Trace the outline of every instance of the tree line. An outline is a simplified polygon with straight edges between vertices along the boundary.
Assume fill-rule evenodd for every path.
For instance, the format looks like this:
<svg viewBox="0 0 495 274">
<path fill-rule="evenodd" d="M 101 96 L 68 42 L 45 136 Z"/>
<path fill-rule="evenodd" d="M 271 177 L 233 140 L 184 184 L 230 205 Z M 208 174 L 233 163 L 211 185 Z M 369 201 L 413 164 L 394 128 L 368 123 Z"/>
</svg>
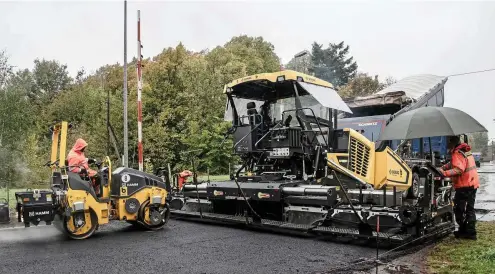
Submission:
<svg viewBox="0 0 495 274">
<path fill-rule="evenodd" d="M 230 123 L 223 121 L 226 98 L 222 95 L 223 85 L 235 79 L 257 73 L 279 71 L 281 63 L 273 45 L 261 37 L 243 36 L 234 37 L 224 45 L 198 52 L 189 51 L 182 44 L 166 48 L 157 55 L 143 60 L 143 142 L 146 171 L 151 172 L 170 163 L 174 172 L 191 167 L 190 161 L 192 156 L 201 154 L 201 158 L 195 160 L 198 170 L 203 172 L 208 169 L 213 174 L 226 174 L 230 163 L 235 164 L 236 159 L 231 156 L 232 141 L 228 138 L 220 147 Z M 49 160 L 51 133 L 48 129 L 54 122 L 65 120 L 74 124 L 68 135 L 68 151 L 78 137 L 88 141 L 87 155 L 96 159 L 108 154 L 114 162 L 119 159 L 112 144 L 108 144 L 107 119 L 107 102 L 110 106 L 110 123 L 114 130 L 118 148 L 122 155 L 123 131 L 123 67 L 120 63 L 104 65 L 89 75 L 82 68 L 74 78 L 70 77 L 66 65 L 55 60 L 35 59 L 33 69 L 15 70 L 9 62 L 8 51 L 0 51 L 0 182 L 9 182 L 14 186 L 22 187 L 49 180 L 50 171 L 42 165 Z M 349 53 L 349 46 L 342 42 L 326 46 L 315 43 L 311 46 L 311 52 L 299 60 L 291 60 L 285 67 L 314 75 L 335 85 L 343 97 L 362 96 L 374 93 L 393 81 L 380 82 L 377 76 L 371 76 L 358 70 L 357 63 Z M 136 58 L 128 62 L 128 92 L 129 166 L 137 168 L 137 101 Z"/>
</svg>

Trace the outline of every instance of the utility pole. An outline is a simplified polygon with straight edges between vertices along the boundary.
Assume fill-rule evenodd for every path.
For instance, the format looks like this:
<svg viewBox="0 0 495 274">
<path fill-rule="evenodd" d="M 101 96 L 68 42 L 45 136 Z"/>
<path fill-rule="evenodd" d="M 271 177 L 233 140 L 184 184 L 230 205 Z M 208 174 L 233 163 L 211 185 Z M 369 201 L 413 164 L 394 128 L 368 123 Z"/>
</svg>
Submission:
<svg viewBox="0 0 495 274">
<path fill-rule="evenodd" d="M 142 47 L 140 33 L 140 9 L 137 12 L 137 53 L 138 57 L 137 66 L 137 72 L 138 88 L 137 93 L 138 115 L 138 156 L 139 170 L 143 172 L 143 157 L 142 134 L 142 104 L 141 100 L 142 86 L 142 56 L 141 51 Z"/>
<path fill-rule="evenodd" d="M 123 100 L 123 104 L 124 136 L 124 152 L 123 163 L 124 167 L 128 167 L 128 132 L 127 109 L 127 97 L 128 93 L 127 88 L 127 1 L 124 1 L 124 67 Z"/>
<path fill-rule="evenodd" d="M 106 125 L 107 133 L 107 140 L 106 155 L 108 156 L 110 152 L 110 132 L 109 128 L 110 122 L 110 90 L 107 90 L 107 100 L 106 104 L 107 108 Z M 102 90 L 104 93 L 105 89 L 105 85 L 104 81 L 106 80 L 106 72 L 102 72 L 101 77 L 101 84 Z M 105 76 L 105 80 L 104 78 Z"/>
</svg>

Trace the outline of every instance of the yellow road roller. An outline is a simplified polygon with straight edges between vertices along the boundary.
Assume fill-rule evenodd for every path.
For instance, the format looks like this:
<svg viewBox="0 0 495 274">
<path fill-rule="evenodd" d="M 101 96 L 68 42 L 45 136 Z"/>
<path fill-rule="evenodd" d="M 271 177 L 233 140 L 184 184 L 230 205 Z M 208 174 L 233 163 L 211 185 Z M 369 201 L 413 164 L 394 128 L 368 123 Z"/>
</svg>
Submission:
<svg viewBox="0 0 495 274">
<path fill-rule="evenodd" d="M 98 173 L 90 178 L 84 170 L 78 173 L 69 171 L 70 167 L 66 159 L 66 151 L 67 133 L 71 125 L 64 121 L 51 126 L 52 140 L 51 159 L 47 164 L 51 169 L 51 189 L 31 189 L 15 193 L 17 204 L 18 221 L 24 223 L 25 227 L 36 226 L 43 221 L 48 225 L 53 225 L 63 230 L 71 239 L 86 239 L 93 235 L 101 225 L 107 224 L 111 221 L 125 221 L 148 230 L 160 230 L 167 224 L 170 214 L 169 204 L 170 183 L 157 176 L 136 170 L 131 168 L 119 167 L 112 172 L 112 164 L 108 156 L 96 163 Z"/>
</svg>

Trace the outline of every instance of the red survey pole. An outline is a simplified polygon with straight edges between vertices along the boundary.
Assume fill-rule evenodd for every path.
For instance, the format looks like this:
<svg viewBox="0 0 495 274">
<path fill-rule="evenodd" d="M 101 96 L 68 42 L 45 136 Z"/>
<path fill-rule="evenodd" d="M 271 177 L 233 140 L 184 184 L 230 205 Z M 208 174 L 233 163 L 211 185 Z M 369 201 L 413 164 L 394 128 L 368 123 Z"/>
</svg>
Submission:
<svg viewBox="0 0 495 274">
<path fill-rule="evenodd" d="M 138 52 L 137 72 L 138 88 L 137 93 L 138 115 L 138 156 L 139 170 L 143 172 L 143 157 L 142 134 L 142 104 L 141 100 L 142 86 L 142 58 L 141 51 L 142 47 L 140 33 L 140 9 L 137 12 L 137 46 Z"/>
</svg>

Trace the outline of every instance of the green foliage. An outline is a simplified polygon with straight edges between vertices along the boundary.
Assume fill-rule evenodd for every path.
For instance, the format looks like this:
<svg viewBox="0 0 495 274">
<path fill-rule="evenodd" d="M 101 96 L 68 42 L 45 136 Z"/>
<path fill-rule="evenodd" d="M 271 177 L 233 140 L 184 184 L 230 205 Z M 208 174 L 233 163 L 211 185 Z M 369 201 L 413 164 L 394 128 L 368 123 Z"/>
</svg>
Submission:
<svg viewBox="0 0 495 274">
<path fill-rule="evenodd" d="M 279 59 L 274 52 L 274 46 L 259 37 L 238 36 L 233 38 L 223 46 L 197 53 L 188 51 L 181 43 L 174 48 L 166 48 L 158 55 L 143 61 L 143 144 L 147 172 L 171 164 L 174 173 L 184 168 L 191 169 L 191 157 L 201 155 L 200 159 L 195 159 L 196 167 L 201 173 L 209 170 L 211 174 L 227 174 L 229 163 L 235 160 L 231 157 L 232 141 L 223 137 L 230 124 L 223 121 L 225 99 L 223 86 L 232 80 L 252 74 L 279 70 Z M 86 155 L 98 159 L 108 154 L 114 162 L 114 167 L 120 165 L 117 154 L 112 145 L 108 145 L 107 118 L 107 103 L 110 103 L 110 122 L 116 135 L 118 151 L 122 155 L 123 127 L 123 66 L 119 64 L 105 65 L 89 76 L 82 68 L 74 79 L 68 76 L 67 66 L 54 60 L 35 59 L 33 70 L 26 69 L 13 72 L 3 51 L 0 56 L 1 72 L 9 78 L 1 88 L 0 103 L 0 118 L 3 123 L 1 130 L 0 162 L 9 164 L 0 165 L 0 180 L 11 182 L 11 186 L 24 187 L 41 181 L 48 182 L 49 170 L 42 166 L 50 158 L 51 133 L 47 130 L 54 122 L 63 120 L 71 122 L 74 126 L 69 132 L 67 143 L 67 154 L 77 138 L 84 138 L 89 144 Z M 137 146 L 137 98 L 136 59 L 128 64 L 128 117 L 130 166 L 136 168 L 138 163 Z"/>
<path fill-rule="evenodd" d="M 195 157 L 196 168 L 203 173 L 209 170 L 211 174 L 227 174 L 229 164 L 235 164 L 237 159 L 231 155 L 232 140 L 224 135 L 231 124 L 223 121 L 223 117 L 226 99 L 223 93 L 224 85 L 235 79 L 254 74 L 279 70 L 280 60 L 274 52 L 274 46 L 260 37 L 242 35 L 233 38 L 222 46 L 199 52 L 191 52 L 181 44 L 165 49 L 159 54 L 143 61 L 143 145 L 147 171 L 170 164 L 174 173 L 186 168 L 191 169 L 191 158 Z M 3 123 L 1 133 L 0 160 L 12 164 L 0 166 L 0 179 L 11 181 L 18 186 L 24 186 L 40 180 L 47 180 L 50 171 L 40 166 L 49 159 L 51 136 L 48 129 L 55 121 L 66 120 L 75 125 L 69 132 L 67 150 L 71 148 L 77 138 L 84 138 L 89 144 L 87 156 L 97 158 L 109 155 L 116 166 L 120 165 L 118 154 L 123 154 L 123 66 L 117 63 L 102 66 L 95 73 L 88 75 L 82 67 L 73 80 L 68 74 L 67 66 L 55 60 L 35 59 L 33 70 L 25 69 L 14 72 L 4 52 L 0 52 L 0 86 L 3 96 L 0 100 L 0 118 Z M 342 43 L 331 44 L 326 49 L 315 43 L 311 54 L 304 56 L 302 70 L 342 86 L 350 81 L 349 94 L 364 94 L 366 90 L 375 90 L 378 83 L 366 75 L 361 74 L 353 81 L 357 68 L 356 62 L 347 56 L 350 48 Z M 136 58 L 128 64 L 128 97 L 129 161 L 131 167 L 137 168 L 137 99 Z M 107 120 L 107 104 L 110 105 L 110 122 L 116 136 L 118 152 L 108 143 Z"/>
<path fill-rule="evenodd" d="M 293 70 L 297 71 L 302 73 L 309 74 L 312 66 L 312 58 L 310 53 L 307 54 L 296 58 L 292 58 L 285 66 L 286 69 Z"/>
<path fill-rule="evenodd" d="M 365 96 L 373 94 L 383 89 L 396 81 L 391 78 L 387 78 L 385 83 L 380 82 L 376 74 L 373 78 L 366 73 L 359 72 L 354 78 L 350 80 L 348 84 L 340 88 L 339 92 L 342 97 L 348 98 L 360 96 Z"/>
<path fill-rule="evenodd" d="M 11 76 L 13 72 L 13 66 L 8 63 L 8 58 L 4 49 L 3 51 L 0 51 L 0 88 L 4 87 Z"/>
<path fill-rule="evenodd" d="M 4 85 L 0 87 L 0 163 L 0 185 L 4 185 L 8 182 L 13 181 L 22 181 L 29 170 L 24 163 L 26 154 L 24 150 L 29 132 L 33 126 L 34 116 L 29 100 L 25 97 L 26 93 L 22 86 L 15 85 L 11 81 L 13 73 L 4 73 L 3 75 L 9 74 L 8 78 Z M 10 67 L 6 58 L 4 61 L 5 67 Z"/>
<path fill-rule="evenodd" d="M 488 153 L 488 146 L 489 140 L 488 133 L 486 132 L 475 132 L 477 133 L 469 134 L 468 137 L 468 141 L 469 143 L 472 147 L 472 151 L 476 152 L 480 152 L 482 153 L 482 157 L 486 157 Z"/>
<path fill-rule="evenodd" d="M 340 95 L 344 97 L 366 96 L 374 93 L 396 82 L 393 78 L 389 77 L 383 82 L 379 82 L 377 74 L 373 77 L 363 72 L 357 72 L 357 63 L 353 61 L 353 57 L 348 57 L 349 51 L 349 46 L 345 46 L 344 41 L 337 44 L 332 43 L 325 49 L 321 44 L 313 43 L 311 53 L 306 50 L 307 54 L 301 55 L 290 60 L 285 68 L 308 74 L 330 82 L 339 89 Z"/>
<path fill-rule="evenodd" d="M 331 42 L 327 48 L 323 48 L 322 44 L 313 43 L 311 57 L 312 55 L 312 65 L 309 70 L 314 76 L 327 81 L 331 83 L 335 86 L 342 86 L 347 84 L 356 75 L 358 67 L 352 56 L 348 58 L 350 47 L 342 42 L 336 44 Z"/>
</svg>

